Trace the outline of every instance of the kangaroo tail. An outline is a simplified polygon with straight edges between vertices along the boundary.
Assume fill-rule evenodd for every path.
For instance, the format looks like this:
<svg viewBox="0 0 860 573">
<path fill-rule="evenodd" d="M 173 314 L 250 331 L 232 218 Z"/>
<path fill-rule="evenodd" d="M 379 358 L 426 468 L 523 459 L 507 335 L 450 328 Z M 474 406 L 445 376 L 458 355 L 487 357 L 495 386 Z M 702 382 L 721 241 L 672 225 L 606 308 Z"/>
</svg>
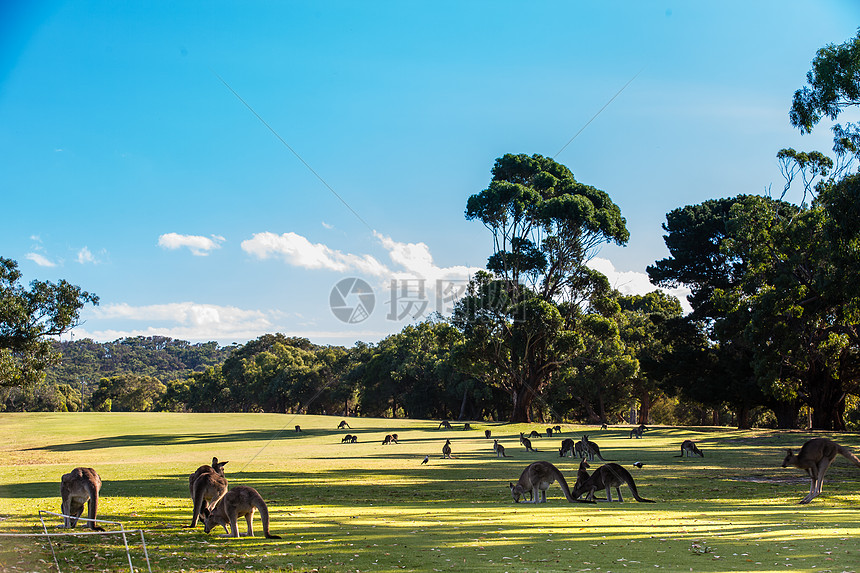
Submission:
<svg viewBox="0 0 860 573">
<path fill-rule="evenodd" d="M 190 527 L 196 527 L 198 520 L 203 512 L 208 508 L 204 507 L 206 503 L 204 499 L 204 487 L 200 485 L 193 491 L 193 513 L 191 525 Z"/>
<path fill-rule="evenodd" d="M 860 459 L 855 455 L 847 448 L 843 446 L 838 446 L 837 449 L 838 453 L 850 460 L 854 465 L 860 467 Z"/>
<path fill-rule="evenodd" d="M 648 503 L 656 503 L 656 501 L 644 498 L 639 495 L 638 489 L 633 481 L 631 476 L 631 479 L 627 482 L 630 488 L 634 498 L 639 502 Z"/>
<path fill-rule="evenodd" d="M 270 533 L 269 528 L 269 514 L 267 506 L 263 500 L 259 499 L 255 505 L 259 512 L 263 526 L 264 536 L 269 539 L 281 539 L 281 537 Z"/>
</svg>

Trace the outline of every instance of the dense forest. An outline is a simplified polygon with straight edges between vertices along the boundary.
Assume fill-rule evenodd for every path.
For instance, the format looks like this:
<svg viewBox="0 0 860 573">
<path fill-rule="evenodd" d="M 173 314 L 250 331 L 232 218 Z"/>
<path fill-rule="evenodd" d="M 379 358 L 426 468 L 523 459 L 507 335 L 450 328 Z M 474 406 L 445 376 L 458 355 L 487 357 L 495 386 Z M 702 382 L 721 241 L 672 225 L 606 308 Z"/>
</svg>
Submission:
<svg viewBox="0 0 860 573">
<path fill-rule="evenodd" d="M 375 344 L 360 343 L 351 348 L 316 345 L 306 339 L 267 334 L 241 345 L 193 344 L 161 337 L 120 339 L 113 342 L 52 342 L 75 323 L 80 307 L 99 298 L 67 283 L 33 283 L 25 290 L 15 261 L 0 258 L 0 402 L 2 410 L 99 411 L 290 412 L 445 419 L 732 425 L 839 430 L 860 429 L 860 297 L 854 281 L 860 274 L 860 125 L 834 125 L 833 158 L 816 151 L 779 150 L 776 157 L 786 181 L 780 196 L 740 194 L 680 207 L 667 214 L 663 229 L 669 256 L 646 269 L 655 287 L 688 287 L 691 312 L 684 314 L 679 301 L 661 291 L 627 297 L 611 288 L 606 277 L 587 265 L 603 243 L 626 244 L 630 238 L 624 217 L 606 192 L 578 181 L 567 167 L 541 155 L 508 154 L 495 160 L 488 187 L 466 199 L 465 217 L 484 224 L 492 247 L 485 270 L 475 274 L 451 315 L 410 325 Z M 795 93 L 790 112 L 791 124 L 808 134 L 823 117 L 835 121 L 844 109 L 860 105 L 860 34 L 848 42 L 819 50 L 804 87 Z M 785 199 L 793 194 L 802 196 L 797 204 Z"/>
</svg>

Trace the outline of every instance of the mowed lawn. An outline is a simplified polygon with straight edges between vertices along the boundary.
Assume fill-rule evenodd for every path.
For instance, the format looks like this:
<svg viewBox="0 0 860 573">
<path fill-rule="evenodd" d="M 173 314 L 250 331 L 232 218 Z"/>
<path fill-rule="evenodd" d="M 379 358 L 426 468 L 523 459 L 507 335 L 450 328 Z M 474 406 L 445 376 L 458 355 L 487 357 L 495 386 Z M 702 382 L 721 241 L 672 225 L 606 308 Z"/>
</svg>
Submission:
<svg viewBox="0 0 860 573">
<path fill-rule="evenodd" d="M 84 413 L 40 414 L 0 414 L 0 534 L 41 532 L 38 510 L 60 512 L 59 477 L 77 466 L 95 467 L 102 479 L 99 518 L 121 521 L 126 529 L 144 529 L 152 571 L 268 570 L 333 572 L 450 571 L 543 572 L 554 571 L 860 571 L 860 470 L 840 456 L 829 469 L 823 494 L 806 507 L 796 504 L 809 491 L 809 480 L 801 470 L 780 468 L 785 447 L 799 447 L 812 434 L 717 428 L 651 428 L 639 439 L 629 438 L 630 427 L 595 428 L 563 424 L 562 435 L 531 440 L 539 452 L 526 452 L 518 440 L 519 432 L 546 427 L 473 422 L 473 431 L 456 422 L 452 430 L 437 429 L 438 421 L 349 418 L 351 429 L 336 430 L 340 417 L 261 414 Z M 566 437 L 577 440 L 585 433 L 600 446 L 604 458 L 620 462 L 633 474 L 641 495 L 659 503 L 637 503 L 625 485 L 624 503 L 570 504 L 556 484 L 549 488 L 547 504 L 513 504 L 508 486 L 531 461 L 546 460 L 555 463 L 573 485 L 579 460 L 557 456 L 561 439 Z M 272 531 L 283 539 L 264 539 L 259 517 L 255 517 L 255 538 L 226 539 L 221 529 L 205 535 L 202 525 L 192 531 L 188 475 L 214 457 L 229 461 L 224 470 L 230 484 L 255 486 L 269 505 Z M 54 541 L 61 571 L 129 570 L 120 536 L 91 536 Z M 0 571 L 56 571 L 50 547 L 45 539 L 0 536 Z M 692 438 L 706 454 L 704 458 L 679 458 L 681 441 Z M 129 537 L 135 569 L 147 571 L 138 533 Z M 505 445 L 509 458 L 497 459 L 483 430 L 488 429 Z M 860 454 L 860 437 L 856 434 L 829 436 Z M 441 459 L 444 439 L 451 439 L 455 459 Z M 387 433 L 398 433 L 399 444 L 381 445 Z M 357 444 L 341 444 L 347 432 L 358 436 Z M 47 524 L 51 533 L 60 532 L 56 518 Z M 646 465 L 641 469 L 631 467 L 636 460 Z"/>
</svg>

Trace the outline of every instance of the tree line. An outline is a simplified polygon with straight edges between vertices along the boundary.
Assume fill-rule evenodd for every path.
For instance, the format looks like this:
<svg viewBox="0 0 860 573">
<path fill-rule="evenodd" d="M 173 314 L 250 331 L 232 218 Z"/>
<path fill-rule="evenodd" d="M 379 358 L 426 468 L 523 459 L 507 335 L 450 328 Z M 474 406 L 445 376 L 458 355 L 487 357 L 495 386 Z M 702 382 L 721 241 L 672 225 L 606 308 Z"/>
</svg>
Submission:
<svg viewBox="0 0 860 573">
<path fill-rule="evenodd" d="M 860 126 L 835 124 L 833 155 L 784 149 L 776 154 L 786 183 L 780 195 L 737 194 L 671 210 L 663 226 L 669 256 L 646 269 L 656 287 L 689 287 L 692 312 L 683 315 L 679 301 L 659 291 L 640 296 L 623 296 L 587 264 L 603 243 L 627 244 L 629 237 L 624 216 L 606 192 L 578 181 L 567 167 L 541 155 L 508 154 L 495 160 L 488 187 L 467 199 L 465 217 L 487 227 L 492 247 L 485 269 L 472 279 L 451 315 L 413 324 L 375 344 L 360 343 L 351 348 L 315 345 L 306 339 L 267 334 L 244 345 L 225 348 L 160 338 L 124 339 L 103 345 L 89 340 L 51 345 L 46 341 L 74 325 L 81 307 L 99 299 L 71 285 L 33 282 L 29 291 L 20 285 L 16 262 L 0 258 L 0 377 L 3 409 L 56 409 L 289 412 L 527 421 L 703 423 L 844 430 L 860 425 L 860 300 L 853 282 L 860 272 Z M 791 124 L 807 134 L 825 117 L 835 121 L 845 108 L 860 105 L 860 32 L 852 41 L 820 49 L 804 86 L 795 93 L 790 112 Z M 786 200 L 793 189 L 803 196 L 798 204 Z"/>
</svg>

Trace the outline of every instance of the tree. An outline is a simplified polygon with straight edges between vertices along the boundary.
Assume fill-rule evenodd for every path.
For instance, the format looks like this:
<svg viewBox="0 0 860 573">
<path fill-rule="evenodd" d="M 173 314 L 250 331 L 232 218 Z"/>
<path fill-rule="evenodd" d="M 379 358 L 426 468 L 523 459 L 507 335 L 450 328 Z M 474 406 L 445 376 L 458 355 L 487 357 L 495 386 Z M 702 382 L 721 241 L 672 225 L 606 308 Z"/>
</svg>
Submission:
<svg viewBox="0 0 860 573">
<path fill-rule="evenodd" d="M 59 336 L 78 325 L 80 311 L 86 303 L 98 304 L 98 297 L 61 279 L 57 284 L 43 281 L 31 281 L 29 291 L 19 284 L 21 274 L 15 261 L 0 257 L 0 386 L 26 386 L 41 381 L 45 375 L 45 370 L 59 360 L 59 355 L 53 348 L 51 338 Z"/>
<path fill-rule="evenodd" d="M 582 332 L 585 313 L 606 298 L 608 289 L 605 277 L 587 268 L 585 264 L 600 244 L 611 241 L 623 246 L 629 238 L 625 220 L 606 192 L 578 182 L 568 168 L 547 157 L 508 154 L 496 160 L 489 188 L 468 198 L 465 215 L 468 220 L 480 220 L 492 233 L 493 251 L 487 262 L 488 273 L 480 273 L 472 280 L 467 294 L 456 307 L 452 320 L 466 338 L 458 363 L 469 374 L 507 392 L 512 401 L 511 421 L 531 421 L 531 405 L 559 371 L 583 348 Z"/>
</svg>

